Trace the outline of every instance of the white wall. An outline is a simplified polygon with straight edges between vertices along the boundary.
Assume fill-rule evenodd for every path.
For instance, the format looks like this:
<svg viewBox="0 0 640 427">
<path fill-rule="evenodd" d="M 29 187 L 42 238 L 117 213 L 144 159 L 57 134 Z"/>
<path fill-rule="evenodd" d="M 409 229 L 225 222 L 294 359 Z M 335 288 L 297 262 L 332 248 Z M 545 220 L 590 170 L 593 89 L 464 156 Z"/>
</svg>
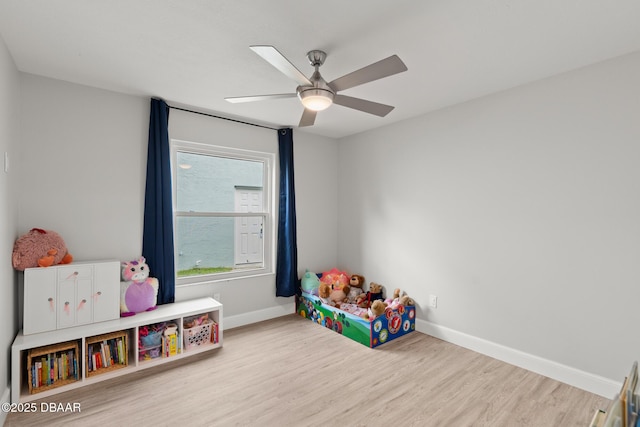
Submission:
<svg viewBox="0 0 640 427">
<path fill-rule="evenodd" d="M 417 300 L 424 328 L 435 333 L 439 330 L 501 346 L 551 367 L 574 370 L 619 382 L 640 354 L 636 330 L 640 322 L 640 286 L 638 264 L 640 252 L 640 52 L 490 96 L 339 141 L 339 264 L 385 285 L 388 291 L 400 286 Z M 428 309 L 428 295 L 438 295 L 438 309 Z"/>
<path fill-rule="evenodd" d="M 338 145 L 336 140 L 299 132 L 294 129 L 294 147 L 295 169 L 298 252 L 298 263 L 300 278 L 306 269 L 317 273 L 330 270 L 338 265 L 337 245 L 338 239 L 338 179 L 339 175 L 338 166 Z"/>
<path fill-rule="evenodd" d="M 23 98 L 22 155 L 20 170 L 20 235 L 35 227 L 55 230 L 63 237 L 69 250 L 77 261 L 101 259 L 132 259 L 141 254 L 146 156 L 146 141 L 148 136 L 149 100 L 22 73 Z"/>
<path fill-rule="evenodd" d="M 6 47 L 4 41 L 0 36 L 0 282 L 3 288 L 0 303 L 0 323 L 4 326 L 0 335 L 0 402 L 9 402 L 10 366 L 10 347 L 18 327 L 18 316 L 15 308 L 18 304 L 17 285 L 17 276 L 12 268 L 11 259 L 13 244 L 17 236 L 18 208 L 16 168 L 19 155 L 20 127 L 20 87 L 19 73 Z M 5 173 L 4 166 L 4 153 L 9 155 L 9 170 Z M 0 425 L 6 414 L 0 412 Z"/>
<path fill-rule="evenodd" d="M 49 228 L 58 231 L 77 260 L 113 258 L 126 261 L 140 255 L 141 249 L 149 110 L 149 99 L 126 95 L 31 75 L 23 75 L 23 149 L 19 229 L 21 234 L 34 227 Z M 336 141 L 295 132 L 294 148 L 297 191 L 304 195 L 297 199 L 298 210 L 307 218 L 299 220 L 298 226 L 301 269 L 323 267 L 336 263 L 335 240 L 314 241 L 323 228 L 331 236 L 337 235 L 337 212 L 315 212 L 312 204 L 316 198 L 329 199 L 332 205 L 336 205 L 337 167 L 335 163 Z M 225 327 L 233 326 L 295 311 L 292 298 L 275 298 L 275 275 L 269 275 L 248 279 L 183 287 L 176 289 L 176 301 L 220 293 L 225 310 Z M 267 130 L 171 109 L 169 119 L 170 138 L 278 153 L 276 130 Z M 317 175 L 327 170 L 332 176 L 325 181 L 317 181 Z"/>
</svg>

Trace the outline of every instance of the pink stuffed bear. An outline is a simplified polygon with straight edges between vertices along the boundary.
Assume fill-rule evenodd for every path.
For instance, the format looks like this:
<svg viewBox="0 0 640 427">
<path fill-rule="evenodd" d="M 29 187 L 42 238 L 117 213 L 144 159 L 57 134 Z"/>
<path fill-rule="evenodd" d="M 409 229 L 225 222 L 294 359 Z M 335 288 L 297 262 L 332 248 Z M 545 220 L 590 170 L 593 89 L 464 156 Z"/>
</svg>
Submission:
<svg viewBox="0 0 640 427">
<path fill-rule="evenodd" d="M 40 267 L 47 267 L 59 264 L 67 264 L 73 262 L 73 256 L 67 250 L 66 244 L 60 235 L 54 231 L 37 228 L 33 228 L 26 234 L 18 238 L 14 244 L 12 258 L 12 264 L 15 269 L 19 271 L 23 271 L 27 268 Z"/>
<path fill-rule="evenodd" d="M 149 277 L 149 268 L 144 257 L 141 257 L 136 260 L 122 263 L 123 268 L 122 272 L 121 293 L 121 317 L 132 316 L 139 312 L 155 310 L 158 290 L 158 279 Z"/>
</svg>

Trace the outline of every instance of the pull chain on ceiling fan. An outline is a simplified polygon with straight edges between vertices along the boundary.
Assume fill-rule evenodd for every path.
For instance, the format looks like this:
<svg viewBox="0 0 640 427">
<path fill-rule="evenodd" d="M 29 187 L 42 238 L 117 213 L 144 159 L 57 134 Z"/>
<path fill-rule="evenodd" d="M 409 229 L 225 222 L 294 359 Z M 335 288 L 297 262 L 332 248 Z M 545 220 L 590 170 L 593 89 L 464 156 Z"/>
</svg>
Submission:
<svg viewBox="0 0 640 427">
<path fill-rule="evenodd" d="M 338 92 L 366 83 L 406 71 L 407 67 L 396 54 L 336 79 L 328 83 L 323 79 L 318 68 L 324 64 L 327 54 L 320 50 L 312 50 L 306 54 L 310 64 L 316 69 L 309 79 L 301 72 L 273 46 L 251 46 L 250 48 L 282 73 L 298 83 L 295 93 L 234 97 L 224 98 L 229 102 L 235 103 L 250 102 L 274 99 L 298 97 L 305 108 L 299 124 L 300 127 L 309 126 L 314 124 L 317 112 L 336 104 L 382 117 L 386 116 L 395 107 L 362 99 L 339 94 Z"/>
</svg>

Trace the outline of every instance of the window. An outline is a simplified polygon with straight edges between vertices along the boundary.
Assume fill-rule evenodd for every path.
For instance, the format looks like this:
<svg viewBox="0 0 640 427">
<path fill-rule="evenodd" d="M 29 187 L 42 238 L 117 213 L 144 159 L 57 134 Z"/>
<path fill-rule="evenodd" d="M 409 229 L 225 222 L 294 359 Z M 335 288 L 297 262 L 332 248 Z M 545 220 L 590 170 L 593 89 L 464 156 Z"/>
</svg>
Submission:
<svg viewBox="0 0 640 427">
<path fill-rule="evenodd" d="M 272 272 L 271 266 L 274 229 L 271 211 L 273 195 L 272 190 L 274 154 L 270 154 L 173 140 L 173 146 L 174 238 L 177 285 Z"/>
</svg>

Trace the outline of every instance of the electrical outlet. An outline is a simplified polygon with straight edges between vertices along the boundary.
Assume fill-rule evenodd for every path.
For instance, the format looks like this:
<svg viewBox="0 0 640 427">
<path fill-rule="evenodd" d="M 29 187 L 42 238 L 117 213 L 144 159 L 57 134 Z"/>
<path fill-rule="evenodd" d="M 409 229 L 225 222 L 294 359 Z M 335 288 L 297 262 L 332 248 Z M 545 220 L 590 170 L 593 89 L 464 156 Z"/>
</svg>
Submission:
<svg viewBox="0 0 640 427">
<path fill-rule="evenodd" d="M 437 296 L 433 295 L 430 295 L 429 298 L 429 303 L 432 308 L 437 308 Z"/>
<path fill-rule="evenodd" d="M 221 293 L 214 293 L 213 297 L 216 301 L 220 302 L 221 299 L 220 294 Z"/>
</svg>

